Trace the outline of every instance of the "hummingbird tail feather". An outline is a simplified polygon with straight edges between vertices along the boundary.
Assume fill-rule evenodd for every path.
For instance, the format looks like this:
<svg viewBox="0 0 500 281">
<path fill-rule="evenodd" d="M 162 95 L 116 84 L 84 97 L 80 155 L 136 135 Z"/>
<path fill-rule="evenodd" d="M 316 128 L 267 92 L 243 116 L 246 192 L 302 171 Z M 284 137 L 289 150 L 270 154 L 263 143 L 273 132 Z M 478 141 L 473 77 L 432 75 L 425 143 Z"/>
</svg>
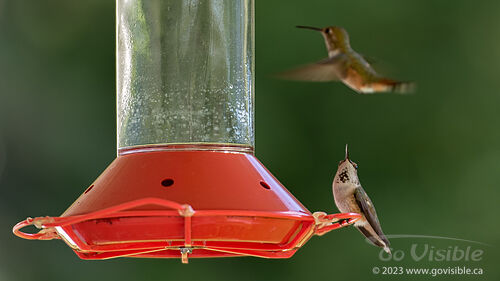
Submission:
<svg viewBox="0 0 500 281">
<path fill-rule="evenodd" d="M 406 81 L 406 82 L 393 81 L 389 80 L 387 84 L 389 85 L 389 91 L 392 92 L 402 94 L 410 94 L 414 92 L 415 92 L 415 83 Z"/>
<path fill-rule="evenodd" d="M 388 79 L 384 79 L 383 81 L 380 81 L 388 86 L 388 91 L 403 94 L 409 94 L 414 92 L 416 87 L 415 83 L 406 81 L 404 82 L 396 81 Z"/>
<path fill-rule="evenodd" d="M 396 84 L 395 84 L 393 88 L 393 92 L 405 94 L 407 94 L 415 92 L 416 85 L 412 82 L 400 82 Z"/>
<path fill-rule="evenodd" d="M 391 254 L 391 251 L 389 247 L 386 246 L 383 248 L 386 253 Z"/>
</svg>

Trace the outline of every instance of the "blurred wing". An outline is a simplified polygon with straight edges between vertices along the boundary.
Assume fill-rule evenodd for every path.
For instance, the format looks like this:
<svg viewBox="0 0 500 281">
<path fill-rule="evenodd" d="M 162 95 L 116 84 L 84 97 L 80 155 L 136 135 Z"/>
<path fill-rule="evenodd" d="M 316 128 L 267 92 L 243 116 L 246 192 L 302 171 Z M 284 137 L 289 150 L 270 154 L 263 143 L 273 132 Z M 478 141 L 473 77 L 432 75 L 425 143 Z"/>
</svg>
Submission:
<svg viewBox="0 0 500 281">
<path fill-rule="evenodd" d="M 361 210 L 365 216 L 369 223 L 380 238 L 389 246 L 389 242 L 382 231 L 374 206 L 370 199 L 364 190 L 360 185 L 357 189 L 356 187 L 355 195 L 356 201 Z"/>
<path fill-rule="evenodd" d="M 343 54 L 339 54 L 339 55 L 319 61 L 319 62 L 302 66 L 291 70 L 280 73 L 277 76 L 284 79 L 304 81 L 324 82 L 331 81 L 338 81 L 344 78 L 346 74 L 345 71 L 346 68 L 345 65 L 347 57 Z"/>
<path fill-rule="evenodd" d="M 377 59 L 373 57 L 364 55 L 365 54 L 359 54 L 369 65 L 373 65 L 378 63 L 381 62 Z"/>
</svg>

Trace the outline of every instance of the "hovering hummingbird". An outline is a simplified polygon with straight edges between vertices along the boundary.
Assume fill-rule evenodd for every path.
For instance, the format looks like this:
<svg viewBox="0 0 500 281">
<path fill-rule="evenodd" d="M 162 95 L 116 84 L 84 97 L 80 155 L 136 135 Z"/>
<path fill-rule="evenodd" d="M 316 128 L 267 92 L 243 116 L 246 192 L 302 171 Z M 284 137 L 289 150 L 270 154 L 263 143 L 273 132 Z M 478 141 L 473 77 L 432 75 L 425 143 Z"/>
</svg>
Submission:
<svg viewBox="0 0 500 281">
<path fill-rule="evenodd" d="M 362 218 L 353 224 L 373 245 L 383 248 L 387 253 L 391 253 L 389 247 L 390 243 L 382 231 L 374 206 L 372 202 L 360 184 L 357 173 L 358 165 L 349 159 L 348 147 L 346 144 L 345 159 L 340 162 L 332 186 L 335 202 L 338 209 L 342 212 L 352 212 L 362 214 Z"/>
<path fill-rule="evenodd" d="M 350 45 L 348 33 L 342 27 L 332 26 L 320 28 L 305 26 L 296 26 L 299 28 L 310 29 L 318 31 L 323 35 L 328 53 L 328 58 L 322 60 L 318 62 L 300 67 L 280 74 L 279 76 L 286 79 L 308 81 L 324 82 L 329 81 L 341 81 L 356 92 L 364 94 L 379 92 L 390 92 L 407 93 L 413 91 L 414 84 L 410 82 L 401 82 L 386 78 L 378 74 L 367 61 L 364 57 L 352 49 Z"/>
</svg>

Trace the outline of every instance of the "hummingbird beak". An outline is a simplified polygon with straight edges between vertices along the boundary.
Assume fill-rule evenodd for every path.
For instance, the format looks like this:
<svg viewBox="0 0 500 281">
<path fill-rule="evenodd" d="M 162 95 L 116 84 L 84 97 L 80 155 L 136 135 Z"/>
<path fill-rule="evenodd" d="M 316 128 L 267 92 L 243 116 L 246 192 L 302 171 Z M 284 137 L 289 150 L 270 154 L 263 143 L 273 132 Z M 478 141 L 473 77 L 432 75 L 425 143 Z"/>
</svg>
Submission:
<svg viewBox="0 0 500 281">
<path fill-rule="evenodd" d="M 296 26 L 297 28 L 308 29 L 319 31 L 321 32 L 323 30 L 320 28 L 313 27 L 307 26 Z"/>
<path fill-rule="evenodd" d="M 347 145 L 346 143 L 345 152 L 345 160 L 349 160 L 348 143 Z"/>
</svg>

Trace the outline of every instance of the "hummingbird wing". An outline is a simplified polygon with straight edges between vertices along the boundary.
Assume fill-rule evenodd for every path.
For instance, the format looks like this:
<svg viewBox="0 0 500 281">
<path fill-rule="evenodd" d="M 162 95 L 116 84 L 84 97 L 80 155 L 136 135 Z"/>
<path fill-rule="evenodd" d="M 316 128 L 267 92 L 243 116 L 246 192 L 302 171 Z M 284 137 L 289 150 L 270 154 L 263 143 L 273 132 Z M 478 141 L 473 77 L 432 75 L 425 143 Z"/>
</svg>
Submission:
<svg viewBox="0 0 500 281">
<path fill-rule="evenodd" d="M 362 54 L 359 54 L 367 63 L 371 65 L 375 64 L 379 62 L 379 60 L 373 57 Z"/>
<path fill-rule="evenodd" d="M 378 236 L 379 236 L 382 241 L 384 241 L 387 246 L 389 245 L 389 241 L 385 236 L 381 228 L 374 206 L 372 202 L 362 187 L 358 186 L 354 193 L 356 201 L 359 207 L 363 213 L 370 225 Z M 370 239 L 371 235 L 367 236 L 360 227 L 360 231 L 372 241 L 373 237 Z"/>
<path fill-rule="evenodd" d="M 345 65 L 347 61 L 347 56 L 344 54 L 338 54 L 338 55 L 325 59 L 315 63 L 302 66 L 278 74 L 278 77 L 291 80 L 308 81 L 320 82 L 335 81 L 339 81 L 343 79 L 346 75 L 346 69 Z"/>
</svg>

